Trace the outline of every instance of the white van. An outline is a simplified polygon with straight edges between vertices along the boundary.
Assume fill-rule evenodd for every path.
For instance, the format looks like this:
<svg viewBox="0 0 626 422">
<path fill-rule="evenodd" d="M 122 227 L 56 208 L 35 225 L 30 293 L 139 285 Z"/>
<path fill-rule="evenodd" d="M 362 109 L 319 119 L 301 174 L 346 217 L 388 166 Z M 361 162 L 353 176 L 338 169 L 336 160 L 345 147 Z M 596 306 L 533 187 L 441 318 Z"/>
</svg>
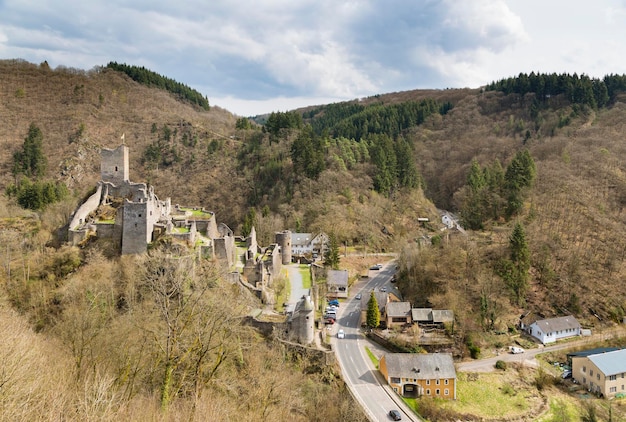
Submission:
<svg viewBox="0 0 626 422">
<path fill-rule="evenodd" d="M 523 348 L 515 346 L 510 346 L 510 353 L 515 354 L 520 354 L 525 352 L 525 350 Z"/>
</svg>

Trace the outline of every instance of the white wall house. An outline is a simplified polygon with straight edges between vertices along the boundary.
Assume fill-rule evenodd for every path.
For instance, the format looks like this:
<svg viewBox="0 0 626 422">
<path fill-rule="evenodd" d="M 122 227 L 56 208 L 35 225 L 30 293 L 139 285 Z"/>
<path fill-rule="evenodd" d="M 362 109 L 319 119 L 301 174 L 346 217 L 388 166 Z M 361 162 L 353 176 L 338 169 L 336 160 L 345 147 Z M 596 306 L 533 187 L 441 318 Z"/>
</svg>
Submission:
<svg viewBox="0 0 626 422">
<path fill-rule="evenodd" d="M 543 344 L 553 343 L 558 340 L 581 335 L 581 327 L 578 321 L 572 316 L 566 316 L 564 317 L 560 317 L 548 319 L 538 320 L 529 325 L 526 329 L 528 334 L 539 340 Z"/>
<path fill-rule="evenodd" d="M 311 233 L 291 233 L 291 242 L 292 256 L 312 254 L 317 254 L 318 256 L 322 256 L 326 249 L 329 241 L 327 234 L 321 233 L 314 235 Z"/>
</svg>

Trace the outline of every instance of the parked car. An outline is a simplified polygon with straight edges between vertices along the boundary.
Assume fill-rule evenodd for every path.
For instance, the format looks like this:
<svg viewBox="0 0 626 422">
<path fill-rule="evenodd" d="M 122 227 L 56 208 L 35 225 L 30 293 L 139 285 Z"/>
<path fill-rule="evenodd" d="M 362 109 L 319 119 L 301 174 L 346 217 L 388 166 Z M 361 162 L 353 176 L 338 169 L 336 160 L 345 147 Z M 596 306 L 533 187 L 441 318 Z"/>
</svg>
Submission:
<svg viewBox="0 0 626 422">
<path fill-rule="evenodd" d="M 331 307 L 333 305 L 339 307 L 339 301 L 337 299 L 333 299 L 328 302 Z"/>
<path fill-rule="evenodd" d="M 564 379 L 570 378 L 572 377 L 572 373 L 571 370 L 566 370 L 562 373 L 561 377 Z"/>
<path fill-rule="evenodd" d="M 335 323 L 335 319 L 333 318 L 325 318 L 325 324 L 332 325 Z"/>
<path fill-rule="evenodd" d="M 382 264 L 376 264 L 372 266 L 371 265 L 370 270 L 379 270 L 383 268 Z"/>
<path fill-rule="evenodd" d="M 395 421 L 400 421 L 401 419 L 401 415 L 399 411 L 394 409 L 389 411 L 389 416 Z"/>
<path fill-rule="evenodd" d="M 337 334 L 337 338 L 340 339 L 344 339 L 345 337 L 345 333 L 343 329 L 340 329 Z"/>
<path fill-rule="evenodd" d="M 382 292 L 386 292 L 387 290 L 387 288 L 385 287 L 381 287 L 380 290 Z"/>
<path fill-rule="evenodd" d="M 358 293 L 355 297 L 356 300 L 361 300 L 362 298 L 362 294 L 360 293 Z"/>
<path fill-rule="evenodd" d="M 510 346 L 510 353 L 515 354 L 520 354 L 525 352 L 525 350 L 523 348 L 515 346 Z"/>
</svg>

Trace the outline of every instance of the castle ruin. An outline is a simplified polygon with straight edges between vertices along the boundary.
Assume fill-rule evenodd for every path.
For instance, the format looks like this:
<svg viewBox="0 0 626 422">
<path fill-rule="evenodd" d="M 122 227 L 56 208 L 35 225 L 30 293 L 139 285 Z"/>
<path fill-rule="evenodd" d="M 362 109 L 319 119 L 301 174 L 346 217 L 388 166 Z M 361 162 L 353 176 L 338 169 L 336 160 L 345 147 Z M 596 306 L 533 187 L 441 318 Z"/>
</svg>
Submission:
<svg viewBox="0 0 626 422">
<path fill-rule="evenodd" d="M 144 183 L 134 183 L 129 180 L 129 149 L 125 144 L 113 149 L 102 148 L 101 153 L 101 179 L 97 184 L 95 192 L 74 212 L 68 231 L 68 241 L 75 246 L 92 236 L 111 239 L 120 247 L 121 254 L 137 254 L 146 252 L 149 244 L 165 234 L 192 245 L 199 244 L 203 257 L 216 256 L 231 266 L 236 258 L 235 244 L 232 232 L 226 225 L 218 227 L 214 213 L 198 208 L 183 208 L 177 205 L 172 206 L 170 198 L 161 201 L 154 192 L 154 188 Z"/>
</svg>

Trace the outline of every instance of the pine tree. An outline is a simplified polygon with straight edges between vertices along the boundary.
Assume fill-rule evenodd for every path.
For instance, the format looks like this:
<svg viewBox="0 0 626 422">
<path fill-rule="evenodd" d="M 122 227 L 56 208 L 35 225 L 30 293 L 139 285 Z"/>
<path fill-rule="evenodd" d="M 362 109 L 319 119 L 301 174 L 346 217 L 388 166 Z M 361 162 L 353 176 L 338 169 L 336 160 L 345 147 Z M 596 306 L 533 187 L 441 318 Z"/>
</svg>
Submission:
<svg viewBox="0 0 626 422">
<path fill-rule="evenodd" d="M 14 156 L 13 175 L 23 174 L 29 177 L 40 177 L 44 175 L 46 169 L 47 163 L 46 157 L 43 152 L 43 135 L 40 129 L 32 122 L 29 128 L 28 135 L 24 140 L 22 151 L 14 152 Z"/>
<path fill-rule="evenodd" d="M 329 243 L 328 248 L 325 252 L 324 260 L 324 265 L 333 269 L 339 269 L 340 258 L 339 249 L 339 244 L 334 234 L 330 234 L 329 239 Z"/>
<path fill-rule="evenodd" d="M 525 231 L 521 223 L 517 222 L 509 239 L 510 253 L 510 260 L 512 264 L 512 273 L 509 282 L 518 304 L 522 303 L 528 286 L 528 282 L 530 265 L 530 252 L 525 237 Z"/>
<path fill-rule="evenodd" d="M 379 307 L 374 293 L 372 290 L 368 303 L 366 319 L 366 323 L 368 327 L 373 328 L 377 328 L 380 324 L 380 312 Z"/>
</svg>

